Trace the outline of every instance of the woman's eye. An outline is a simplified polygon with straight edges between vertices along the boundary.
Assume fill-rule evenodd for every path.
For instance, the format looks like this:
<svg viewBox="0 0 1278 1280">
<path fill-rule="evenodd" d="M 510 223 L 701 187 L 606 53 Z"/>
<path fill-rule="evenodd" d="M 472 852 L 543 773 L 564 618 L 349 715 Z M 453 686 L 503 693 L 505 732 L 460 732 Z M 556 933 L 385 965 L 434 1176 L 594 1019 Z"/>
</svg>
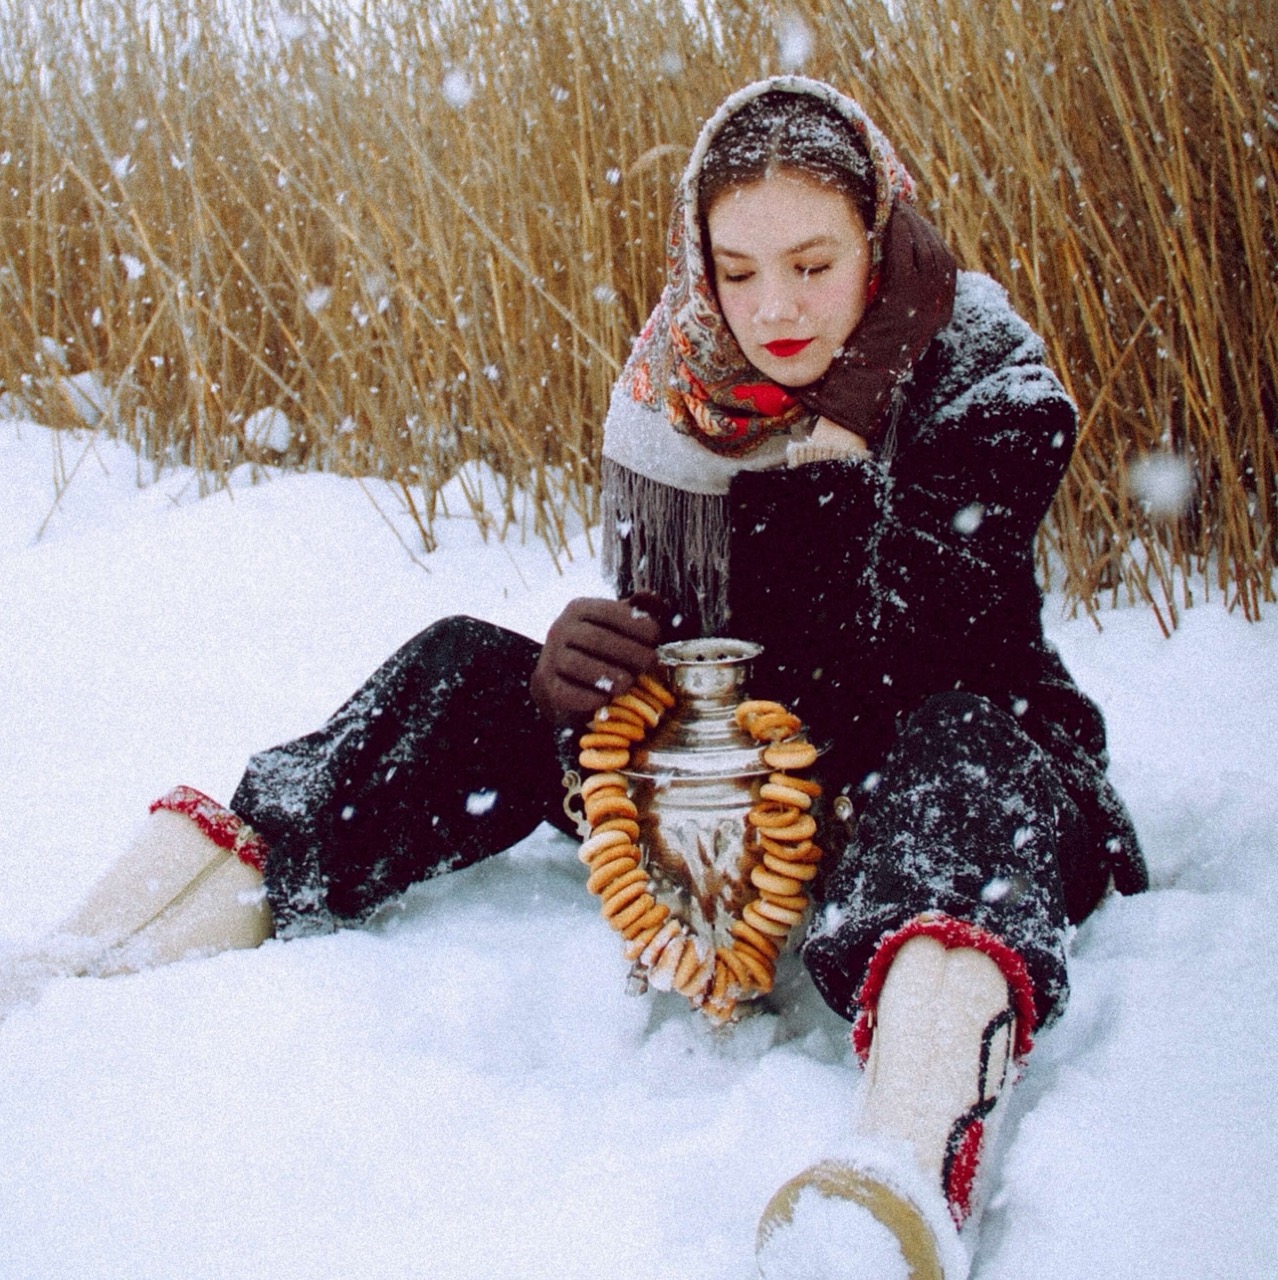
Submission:
<svg viewBox="0 0 1278 1280">
<path fill-rule="evenodd" d="M 796 269 L 805 279 L 811 276 L 818 275 L 829 270 L 831 264 L 827 262 L 801 265 Z"/>
<path fill-rule="evenodd" d="M 745 282 L 750 278 L 752 273 L 743 271 L 725 271 L 720 273 L 720 279 L 721 283 L 725 283 L 732 284 Z"/>
</svg>

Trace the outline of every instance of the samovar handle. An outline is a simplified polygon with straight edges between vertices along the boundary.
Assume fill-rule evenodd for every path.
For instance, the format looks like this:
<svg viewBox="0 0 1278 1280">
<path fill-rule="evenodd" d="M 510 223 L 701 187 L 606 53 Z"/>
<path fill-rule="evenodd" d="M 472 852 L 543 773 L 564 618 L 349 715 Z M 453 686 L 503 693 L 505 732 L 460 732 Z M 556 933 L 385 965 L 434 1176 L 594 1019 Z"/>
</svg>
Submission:
<svg viewBox="0 0 1278 1280">
<path fill-rule="evenodd" d="M 572 802 L 580 800 L 583 778 L 574 770 L 568 770 L 563 774 L 562 782 L 567 792 L 562 805 L 565 814 L 575 826 L 579 836 L 584 839 L 591 834 L 591 826 L 585 814 L 583 801 L 578 809 Z"/>
</svg>

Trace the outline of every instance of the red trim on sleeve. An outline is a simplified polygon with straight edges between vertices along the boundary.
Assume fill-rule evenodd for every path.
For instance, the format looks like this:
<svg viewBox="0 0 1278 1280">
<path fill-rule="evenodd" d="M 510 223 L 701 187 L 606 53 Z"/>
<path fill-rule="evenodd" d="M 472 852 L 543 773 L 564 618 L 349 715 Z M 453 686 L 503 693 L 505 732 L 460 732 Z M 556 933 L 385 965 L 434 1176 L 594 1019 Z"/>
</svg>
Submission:
<svg viewBox="0 0 1278 1280">
<path fill-rule="evenodd" d="M 1016 1019 L 1015 1057 L 1021 1061 L 1029 1054 L 1037 1021 L 1032 981 L 1021 955 L 995 935 L 972 924 L 941 913 L 928 913 L 915 918 L 896 932 L 884 935 L 868 966 L 865 978 L 857 997 L 860 1012 L 853 1026 L 852 1043 L 862 1062 L 867 1059 L 873 1034 L 873 1015 L 889 969 L 898 951 L 911 937 L 926 936 L 938 939 L 947 949 L 972 948 L 990 957 L 998 966 L 1008 984 Z"/>
<path fill-rule="evenodd" d="M 150 811 L 164 810 L 184 815 L 192 820 L 201 831 L 221 848 L 231 851 L 243 862 L 261 873 L 264 869 L 269 847 L 264 839 L 234 813 L 208 796 L 192 787 L 179 785 L 151 804 Z"/>
</svg>

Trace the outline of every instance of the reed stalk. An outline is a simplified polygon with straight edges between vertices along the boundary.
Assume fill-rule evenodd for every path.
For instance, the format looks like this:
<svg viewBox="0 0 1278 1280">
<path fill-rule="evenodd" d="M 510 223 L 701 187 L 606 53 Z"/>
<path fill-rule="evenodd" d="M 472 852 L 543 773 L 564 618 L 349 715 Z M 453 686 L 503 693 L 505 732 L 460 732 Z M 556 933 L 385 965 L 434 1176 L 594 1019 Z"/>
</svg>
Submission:
<svg viewBox="0 0 1278 1280">
<path fill-rule="evenodd" d="M 882 123 L 917 177 L 923 203 L 969 267 L 993 273 L 1048 342 L 1053 362 L 1081 406 L 1081 442 L 1040 544 L 1042 573 L 1083 607 L 1143 600 L 1169 631 L 1188 603 L 1217 596 L 1254 618 L 1274 593 L 1278 374 L 1278 105 L 1275 9 L 1228 0 L 991 1 L 976 14 L 958 0 L 916 0 L 894 14 L 878 0 L 661 3 L 644 0 L 455 0 L 447 6 L 314 0 L 52 0 L 36 15 L 25 0 L 0 0 L 0 377 L 5 403 L 58 428 L 94 424 L 132 443 L 153 468 L 188 461 L 212 487 L 247 459 L 391 480 L 428 549 L 447 483 L 460 476 L 472 515 L 495 536 L 536 536 L 563 550 L 573 528 L 596 520 L 597 450 L 610 385 L 660 288 L 669 194 L 702 118 L 733 88 L 764 73 L 800 69 L 853 92 Z M 1136 483 L 1149 457 L 1182 459 L 1194 478 L 1187 505 L 1169 513 Z M 293 424 L 288 441 L 254 438 L 260 411 L 276 408 Z M 69 378 L 89 370 L 107 390 L 89 413 Z M 481 488 L 476 463 L 498 479 Z"/>
</svg>

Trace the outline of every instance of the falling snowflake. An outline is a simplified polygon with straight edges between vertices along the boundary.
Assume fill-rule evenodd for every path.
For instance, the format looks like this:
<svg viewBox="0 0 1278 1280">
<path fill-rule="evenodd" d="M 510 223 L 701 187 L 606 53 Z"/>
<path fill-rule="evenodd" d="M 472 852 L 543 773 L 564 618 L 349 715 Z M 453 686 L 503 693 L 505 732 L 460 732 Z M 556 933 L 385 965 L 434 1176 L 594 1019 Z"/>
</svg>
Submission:
<svg viewBox="0 0 1278 1280">
<path fill-rule="evenodd" d="M 307 311 L 313 315 L 317 314 L 327 306 L 332 298 L 333 290 L 325 286 L 320 286 L 310 290 L 305 296 L 304 305 Z"/>
<path fill-rule="evenodd" d="M 446 101 L 457 110 L 465 108 L 474 97 L 474 87 L 469 77 L 462 70 L 454 68 L 445 75 L 441 87 L 441 91 Z"/>
<path fill-rule="evenodd" d="M 1189 463 L 1183 456 L 1169 452 L 1148 455 L 1133 465 L 1129 472 L 1129 484 L 1132 495 L 1138 500 L 1149 515 L 1158 519 L 1175 519 L 1186 510 L 1192 498 L 1194 487 L 1193 471 Z"/>
<path fill-rule="evenodd" d="M 779 22 L 777 34 L 780 64 L 785 71 L 793 72 L 801 69 L 811 55 L 813 48 L 813 39 L 811 31 L 803 19 L 796 14 L 788 14 Z"/>
</svg>

